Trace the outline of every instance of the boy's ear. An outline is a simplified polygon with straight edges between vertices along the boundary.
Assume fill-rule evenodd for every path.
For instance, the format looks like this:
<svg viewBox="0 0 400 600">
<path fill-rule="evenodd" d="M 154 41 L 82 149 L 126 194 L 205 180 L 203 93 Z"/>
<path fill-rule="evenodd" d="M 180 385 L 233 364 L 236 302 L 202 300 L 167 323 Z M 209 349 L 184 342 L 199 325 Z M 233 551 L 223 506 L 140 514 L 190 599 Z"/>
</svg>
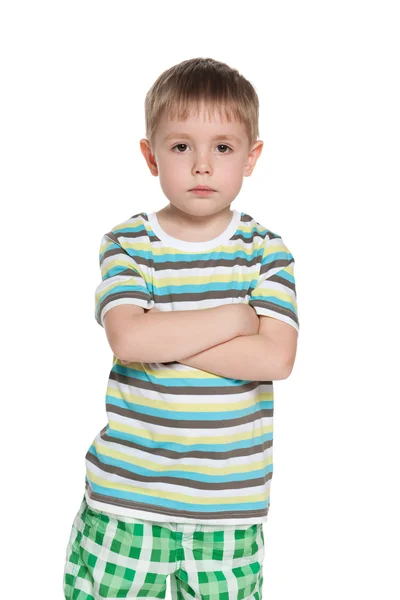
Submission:
<svg viewBox="0 0 400 600">
<path fill-rule="evenodd" d="M 152 175 L 157 176 L 158 174 L 158 169 L 154 154 L 153 153 L 151 148 L 150 143 L 147 139 L 144 138 L 140 140 L 140 148 Z"/>
<path fill-rule="evenodd" d="M 244 176 L 250 176 L 261 153 L 263 146 L 263 141 L 257 140 L 253 145 L 248 155 L 244 169 Z"/>
</svg>

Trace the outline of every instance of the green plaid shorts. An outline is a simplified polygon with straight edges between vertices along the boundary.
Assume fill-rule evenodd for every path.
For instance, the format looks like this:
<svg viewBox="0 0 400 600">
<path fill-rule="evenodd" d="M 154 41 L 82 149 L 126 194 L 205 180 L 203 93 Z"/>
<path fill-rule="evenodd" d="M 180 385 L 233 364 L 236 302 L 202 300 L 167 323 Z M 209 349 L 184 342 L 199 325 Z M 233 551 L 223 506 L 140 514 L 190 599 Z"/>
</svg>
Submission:
<svg viewBox="0 0 400 600">
<path fill-rule="evenodd" d="M 88 507 L 85 496 L 74 520 L 66 554 L 63 585 L 66 600 L 96 600 L 104 598 L 146 598 L 150 600 L 166 598 L 167 576 L 171 575 L 170 584 L 172 600 L 262 600 L 264 545 L 263 524 L 223 526 L 200 524 L 145 521 L 134 518 L 125 518 L 94 510 Z"/>
</svg>

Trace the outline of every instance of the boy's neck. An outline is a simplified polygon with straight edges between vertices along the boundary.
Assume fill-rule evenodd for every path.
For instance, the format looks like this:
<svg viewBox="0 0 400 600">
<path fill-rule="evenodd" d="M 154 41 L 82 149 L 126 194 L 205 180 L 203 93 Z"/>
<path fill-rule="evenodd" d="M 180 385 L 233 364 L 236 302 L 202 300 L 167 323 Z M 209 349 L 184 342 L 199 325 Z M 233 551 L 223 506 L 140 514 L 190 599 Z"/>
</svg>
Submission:
<svg viewBox="0 0 400 600">
<path fill-rule="evenodd" d="M 171 236 L 184 241 L 197 242 L 208 241 L 217 237 L 228 227 L 233 217 L 233 212 L 229 205 L 217 213 L 211 215 L 201 216 L 192 216 L 168 205 L 156 213 L 159 224 L 164 231 Z"/>
</svg>

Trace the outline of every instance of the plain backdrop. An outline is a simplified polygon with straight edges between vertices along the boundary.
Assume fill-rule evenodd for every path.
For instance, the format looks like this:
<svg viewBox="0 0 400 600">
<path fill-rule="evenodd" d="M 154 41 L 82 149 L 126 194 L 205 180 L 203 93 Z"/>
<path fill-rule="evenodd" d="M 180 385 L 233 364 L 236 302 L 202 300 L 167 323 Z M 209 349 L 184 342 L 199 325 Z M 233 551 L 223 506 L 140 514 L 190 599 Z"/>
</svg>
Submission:
<svg viewBox="0 0 400 600">
<path fill-rule="evenodd" d="M 157 178 L 151 176 L 138 145 L 144 134 L 144 97 L 160 73 L 178 62 L 198 56 L 215 58 L 237 68 L 255 87 L 260 99 L 260 137 L 265 145 L 255 169 L 232 204 L 281 236 L 294 256 L 300 326 L 297 360 L 289 380 L 275 382 L 274 471 L 269 519 L 265 526 L 264 596 L 269 600 L 375 600 L 400 598 L 399 569 L 399 339 L 398 231 L 400 135 L 399 44 L 399 4 L 386 1 L 288 1 L 216 2 L 42 1 L 2 3 L 0 11 L 1 109 L 1 283 L 2 398 L 1 417 L 3 574 L 0 593 L 5 599 L 62 600 L 62 573 L 70 530 L 84 493 L 85 455 L 98 431 L 106 424 L 105 392 L 113 357 L 104 332 L 94 319 L 94 291 L 100 280 L 98 253 L 102 234 L 139 211 L 157 211 L 167 204 Z"/>
</svg>

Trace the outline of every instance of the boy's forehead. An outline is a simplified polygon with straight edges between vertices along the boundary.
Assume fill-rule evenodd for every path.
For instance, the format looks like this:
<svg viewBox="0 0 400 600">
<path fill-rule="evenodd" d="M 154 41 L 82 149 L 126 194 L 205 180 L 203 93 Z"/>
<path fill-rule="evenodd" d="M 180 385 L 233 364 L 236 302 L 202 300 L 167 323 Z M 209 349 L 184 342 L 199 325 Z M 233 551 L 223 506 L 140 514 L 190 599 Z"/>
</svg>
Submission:
<svg viewBox="0 0 400 600">
<path fill-rule="evenodd" d="M 186 119 L 180 119 L 176 117 L 172 118 L 166 115 L 161 116 L 157 126 L 163 139 L 170 138 L 175 134 L 181 135 L 184 134 L 188 135 L 197 133 L 212 134 L 223 136 L 235 136 L 240 139 L 247 136 L 247 132 L 243 123 L 233 118 L 229 121 L 222 115 L 216 111 L 210 114 L 200 110 L 199 114 L 189 113 Z"/>
</svg>

